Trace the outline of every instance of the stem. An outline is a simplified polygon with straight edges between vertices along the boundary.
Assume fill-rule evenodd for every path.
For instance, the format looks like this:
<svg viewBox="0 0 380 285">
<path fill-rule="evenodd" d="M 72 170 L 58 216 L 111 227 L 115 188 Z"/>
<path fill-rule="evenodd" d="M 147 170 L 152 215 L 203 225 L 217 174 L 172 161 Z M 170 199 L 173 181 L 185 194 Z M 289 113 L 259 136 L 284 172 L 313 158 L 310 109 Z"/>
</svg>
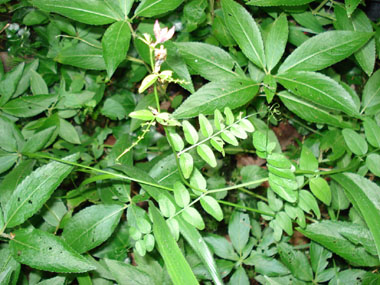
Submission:
<svg viewBox="0 0 380 285">
<path fill-rule="evenodd" d="M 268 216 L 275 217 L 275 215 L 271 213 L 269 213 L 256 209 L 248 207 L 247 207 L 233 203 L 221 200 L 217 200 L 217 202 L 223 204 L 237 208 L 239 208 L 247 210 L 258 213 L 264 215 Z"/>
<path fill-rule="evenodd" d="M 118 178 L 124 180 L 134 181 L 134 182 L 147 185 L 166 190 L 170 191 L 174 191 L 173 189 L 168 187 L 142 180 L 134 178 L 124 175 L 111 172 L 84 165 L 78 163 L 67 161 L 57 158 L 42 154 L 36 153 L 25 153 L 23 154 L 31 158 L 44 158 L 71 165 L 91 170 L 95 172 L 106 174 L 113 176 L 114 178 Z"/>
<path fill-rule="evenodd" d="M 243 192 L 256 198 L 258 198 L 262 200 L 267 202 L 268 200 L 268 199 L 261 195 L 257 194 L 254 193 L 246 189 L 242 188 L 238 188 L 238 190 Z"/>
<path fill-rule="evenodd" d="M 100 46 L 98 46 L 87 41 L 79 37 L 67 35 L 57 35 L 56 37 L 70 38 L 75 39 L 76 39 L 85 43 L 95 48 L 102 49 L 102 47 Z"/>
<path fill-rule="evenodd" d="M 323 1 L 322 1 L 318 7 L 312 11 L 313 16 L 314 15 L 319 12 L 319 10 L 330 0 L 325 0 Z"/>
<path fill-rule="evenodd" d="M 244 183 L 232 186 L 217 189 L 206 191 L 209 193 L 215 193 L 219 192 L 232 190 L 237 189 L 248 186 L 255 184 L 262 183 L 268 180 L 268 178 L 263 178 L 261 179 Z"/>
</svg>

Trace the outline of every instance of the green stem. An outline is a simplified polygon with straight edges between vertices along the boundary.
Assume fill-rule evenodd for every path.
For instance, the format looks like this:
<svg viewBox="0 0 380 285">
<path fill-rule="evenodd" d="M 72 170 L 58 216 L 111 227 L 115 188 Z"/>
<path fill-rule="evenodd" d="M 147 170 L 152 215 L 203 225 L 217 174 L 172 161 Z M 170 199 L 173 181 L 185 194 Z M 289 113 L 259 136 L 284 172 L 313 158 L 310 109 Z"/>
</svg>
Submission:
<svg viewBox="0 0 380 285">
<path fill-rule="evenodd" d="M 250 191 L 244 188 L 238 188 L 238 190 L 252 196 L 256 198 L 258 198 L 262 200 L 267 202 L 269 200 L 263 196 Z"/>
<path fill-rule="evenodd" d="M 147 185 L 166 190 L 173 191 L 173 189 L 168 187 L 142 180 L 134 178 L 124 175 L 111 172 L 92 167 L 73 162 L 67 161 L 57 158 L 42 154 L 36 153 L 25 153 L 23 154 L 27 156 L 30 158 L 44 158 L 52 160 L 66 164 L 79 167 L 93 171 L 98 173 L 107 174 L 113 176 L 114 178 L 118 178 L 124 180 L 134 181 L 134 182 Z"/>
<path fill-rule="evenodd" d="M 313 16 L 314 15 L 319 12 L 319 10 L 330 0 L 325 0 L 323 1 L 322 1 L 318 7 L 312 11 Z"/>
<path fill-rule="evenodd" d="M 244 206 L 229 202 L 221 200 L 217 200 L 217 202 L 223 204 L 237 208 L 243 209 L 258 213 L 264 215 L 268 216 L 275 217 L 275 215 L 271 213 L 267 213 L 267 212 L 252 208 Z"/>
</svg>

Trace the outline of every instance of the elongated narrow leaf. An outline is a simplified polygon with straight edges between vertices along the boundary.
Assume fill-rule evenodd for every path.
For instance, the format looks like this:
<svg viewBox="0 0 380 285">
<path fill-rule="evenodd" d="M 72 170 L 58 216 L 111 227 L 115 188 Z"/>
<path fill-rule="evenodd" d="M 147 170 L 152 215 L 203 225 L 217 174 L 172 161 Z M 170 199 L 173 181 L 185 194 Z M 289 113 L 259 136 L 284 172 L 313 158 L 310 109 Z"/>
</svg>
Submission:
<svg viewBox="0 0 380 285">
<path fill-rule="evenodd" d="M 21 62 L 17 67 L 13 68 L 10 72 L 7 73 L 0 83 L 0 106 L 4 105 L 12 96 L 16 90 L 18 84 L 22 77 L 23 72 L 25 64 Z"/>
<path fill-rule="evenodd" d="M 72 217 L 65 226 L 63 231 L 62 236 L 67 243 L 69 245 L 78 252 L 81 253 L 85 252 L 97 246 L 110 237 L 119 221 L 124 208 L 119 205 L 93 205 L 95 206 L 87 207 Z"/>
<path fill-rule="evenodd" d="M 313 272 L 309 262 L 305 254 L 300 251 L 294 250 L 292 246 L 284 243 L 280 243 L 278 247 L 279 254 L 282 262 L 286 265 L 293 275 L 299 279 L 306 281 L 312 281 L 313 277 Z"/>
<path fill-rule="evenodd" d="M 265 7 L 270 6 L 297 6 L 306 4 L 311 2 L 314 0 L 252 0 L 247 3 L 248 5 L 263 6 Z"/>
<path fill-rule="evenodd" d="M 170 230 L 165 221 L 155 206 L 150 202 L 149 211 L 152 216 L 153 220 L 153 232 L 156 239 L 159 250 L 162 257 L 163 257 L 166 268 L 174 284 L 182 285 L 183 284 L 198 284 L 197 280 L 194 275 L 189 265 L 184 257 L 170 232 Z"/>
<path fill-rule="evenodd" d="M 370 77 L 365 86 L 363 91 L 362 106 L 362 112 L 364 112 L 364 110 L 367 115 L 373 115 L 379 112 L 380 110 L 380 69 L 379 69 Z"/>
<path fill-rule="evenodd" d="M 142 0 L 138 7 L 136 8 L 134 16 L 138 16 L 151 17 L 162 14 L 175 9 L 184 1 L 182 0 Z"/>
<path fill-rule="evenodd" d="M 77 43 L 79 44 L 74 44 L 70 46 L 65 47 L 59 51 L 54 60 L 60 63 L 70 65 L 81 68 L 93 70 L 102 70 L 106 69 L 105 61 L 104 60 L 102 50 L 100 47 L 98 48 L 88 45 L 84 43 Z"/>
<path fill-rule="evenodd" d="M 301 71 L 295 71 L 276 76 L 276 78 L 285 88 L 290 89 L 293 93 L 306 99 L 316 104 L 324 106 L 326 108 L 338 111 L 342 111 L 352 116 L 358 116 L 358 112 L 356 104 L 348 92 L 334 80 L 322 74 L 313 72 Z"/>
<path fill-rule="evenodd" d="M 352 203 L 356 209 L 360 211 L 370 230 L 373 236 L 379 257 L 380 257 L 380 187 L 376 184 L 365 178 L 357 174 L 351 173 L 345 173 L 341 174 L 337 174 L 331 177 L 344 187 L 344 189 L 347 196 Z"/>
<path fill-rule="evenodd" d="M 31 232 L 27 230 L 21 230 L 14 233 L 15 237 L 10 241 L 10 249 L 14 258 L 19 262 L 37 269 L 55 272 L 66 273 L 74 272 L 77 273 L 97 269 L 83 257 L 72 249 L 60 238 L 52 234 L 34 228 Z"/>
<path fill-rule="evenodd" d="M 224 284 L 221 278 L 214 259 L 212 254 L 204 239 L 196 228 L 192 226 L 188 223 L 184 221 L 181 217 L 177 216 L 176 219 L 178 222 L 180 227 L 180 231 L 182 235 L 190 245 L 200 258 L 210 274 L 214 283 L 218 285 Z"/>
<path fill-rule="evenodd" d="M 364 122 L 363 123 L 366 138 L 369 143 L 370 144 L 376 148 L 380 148 L 380 127 L 373 119 L 369 118 L 365 118 Z"/>
<path fill-rule="evenodd" d="M 235 61 L 227 52 L 220 48 L 210 44 L 195 42 L 181 42 L 176 44 L 183 58 L 188 66 L 189 66 L 197 73 L 208 80 L 213 81 L 220 81 L 222 77 L 224 81 L 225 78 L 234 78 L 238 76 L 238 75 L 234 70 L 237 64 Z"/>
<path fill-rule="evenodd" d="M 32 0 L 31 3 L 35 6 L 45 11 L 57 13 L 86 24 L 95 25 L 102 25 L 111 23 L 122 19 L 120 14 L 118 12 L 117 5 L 112 5 L 112 1 L 94 0 L 88 0 L 84 1 L 80 0 Z"/>
<path fill-rule="evenodd" d="M 178 119 L 195 117 L 200 114 L 208 115 L 213 113 L 215 109 L 223 110 L 226 107 L 234 109 L 243 105 L 250 101 L 256 94 L 258 90 L 258 84 L 251 80 L 242 78 L 231 80 L 224 80 L 220 82 L 210 82 L 199 89 L 193 94 L 173 113 L 174 117 Z"/>
<path fill-rule="evenodd" d="M 285 14 L 281 14 L 273 23 L 267 36 L 265 43 L 265 52 L 267 69 L 270 71 L 275 67 L 281 58 L 285 50 L 286 44 L 287 43 L 289 30 L 288 29 L 288 22 Z"/>
<path fill-rule="evenodd" d="M 44 95 L 24 96 L 10 101 L 3 106 L 3 111 L 8 114 L 18 117 L 31 117 L 39 114 L 47 109 L 53 103 L 57 100 L 57 95 Z"/>
<path fill-rule="evenodd" d="M 338 62 L 348 57 L 364 45 L 372 37 L 372 33 L 365 32 L 345 31 L 329 31 L 320 34 L 309 39 L 302 44 L 293 52 L 291 54 L 279 68 L 279 73 L 283 73 L 287 71 L 296 71 L 300 70 L 309 71 L 315 71 L 320 70 Z"/>
<path fill-rule="evenodd" d="M 325 220 L 325 221 L 320 222 L 309 225 L 304 229 L 298 228 L 296 229 L 310 239 L 322 245 L 331 251 L 339 255 L 348 261 L 350 264 L 358 266 L 378 266 L 380 263 L 379 258 L 372 255 L 367 252 L 363 247 L 354 245 L 354 244 L 340 234 L 340 228 L 346 227 L 350 225 L 349 223 Z"/>
<path fill-rule="evenodd" d="M 27 219 L 35 214 L 50 197 L 53 192 L 61 183 L 64 179 L 72 170 L 74 166 L 54 161 L 39 168 L 34 171 L 21 182 L 17 187 L 10 198 L 4 209 L 4 216 L 7 227 L 13 227 L 22 224 Z M 73 162 L 77 160 L 79 156 L 77 153 L 63 158 L 66 161 Z"/>
<path fill-rule="evenodd" d="M 280 91 L 278 95 L 287 108 L 298 116 L 306 120 L 306 121 L 323 124 L 329 124 L 334 126 L 343 127 L 350 127 L 349 123 L 344 121 L 342 117 L 339 115 L 332 114 L 331 112 L 322 106 L 311 102 L 300 97 L 290 93 L 286 91 Z"/>
<path fill-rule="evenodd" d="M 177 219 L 181 233 L 203 262 L 211 276 L 215 284 L 223 284 L 222 280 L 216 266 L 215 261 L 211 252 L 204 240 L 196 228 L 192 226 L 179 216 L 174 219 Z M 159 179 L 160 177 L 160 182 L 168 185 L 172 185 L 170 177 L 172 176 L 167 173 L 173 171 L 169 169 L 177 169 L 175 158 L 170 155 L 168 161 L 165 161 L 165 165 L 172 165 L 172 168 L 160 167 L 151 170 L 152 177 L 145 173 L 139 169 L 127 167 L 122 168 L 125 173 L 130 176 L 153 183 L 157 182 L 152 178 Z M 173 196 L 166 192 L 162 192 L 162 190 L 152 186 L 141 184 L 142 188 L 146 191 L 157 201 L 162 193 L 174 202 Z"/>
<path fill-rule="evenodd" d="M 245 8 L 244 8 L 239 4 L 232 0 L 222 0 L 222 7 L 227 28 L 228 28 L 232 36 L 238 44 L 241 49 L 248 59 L 249 59 L 258 66 L 265 69 L 265 62 L 264 47 L 260 31 L 255 21 Z"/>
<path fill-rule="evenodd" d="M 125 59 L 130 45 L 131 33 L 127 23 L 123 21 L 112 24 L 108 29 L 107 29 L 102 39 L 103 55 L 106 65 L 107 73 L 109 78 L 111 78 L 114 72 L 120 63 Z"/>
</svg>

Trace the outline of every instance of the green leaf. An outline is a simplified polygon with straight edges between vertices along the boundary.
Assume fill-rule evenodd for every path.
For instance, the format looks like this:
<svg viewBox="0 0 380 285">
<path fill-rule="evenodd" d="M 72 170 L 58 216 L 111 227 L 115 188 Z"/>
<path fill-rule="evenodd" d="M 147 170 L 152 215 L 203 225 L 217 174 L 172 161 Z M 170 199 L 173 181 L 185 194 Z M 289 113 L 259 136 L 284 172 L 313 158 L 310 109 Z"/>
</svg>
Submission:
<svg viewBox="0 0 380 285">
<path fill-rule="evenodd" d="M 265 47 L 266 65 L 269 72 L 275 67 L 281 58 L 285 50 L 286 44 L 287 43 L 289 30 L 288 29 L 288 22 L 285 14 L 281 14 L 273 23 L 271 26 L 265 41 Z"/>
<path fill-rule="evenodd" d="M 380 128 L 373 119 L 369 118 L 365 118 L 363 124 L 366 138 L 369 143 L 370 144 L 374 147 L 376 148 L 380 148 Z M 379 85 L 379 89 L 380 91 L 380 87 Z"/>
<path fill-rule="evenodd" d="M 93 25 L 103 25 L 111 23 L 115 21 L 121 20 L 121 15 L 117 12 L 116 5 L 111 3 L 100 0 L 91 0 L 87 1 L 77 0 L 32 0 L 31 3 L 35 6 L 44 11 L 57 13 L 83 23 Z"/>
<path fill-rule="evenodd" d="M 165 13 L 173 10 L 177 8 L 183 1 L 184 0 L 142 0 L 138 7 L 136 9 L 134 15 L 134 17 L 139 16 L 147 17 L 151 17 Z"/>
<path fill-rule="evenodd" d="M 51 127 L 35 133 L 35 134 L 32 135 L 24 145 L 21 151 L 23 153 L 33 153 L 38 151 L 42 149 L 47 145 L 54 134 L 56 130 L 56 126 Z"/>
<path fill-rule="evenodd" d="M 329 124 L 334 126 L 343 127 L 347 127 L 351 126 L 350 123 L 343 120 L 342 116 L 333 114 L 329 110 L 322 106 L 314 103 L 310 101 L 306 100 L 299 96 L 294 95 L 286 91 L 282 91 L 277 94 L 288 109 L 300 117 L 307 121 L 316 123 L 325 124 Z"/>
<path fill-rule="evenodd" d="M 372 153 L 368 155 L 366 159 L 366 165 L 371 172 L 375 175 L 379 177 L 380 177 L 380 167 L 379 163 L 380 159 L 380 155 L 375 153 Z"/>
<path fill-rule="evenodd" d="M 302 145 L 302 147 L 300 159 L 299 164 L 300 162 L 300 168 L 303 170 L 314 171 L 318 170 L 318 161 L 311 150 L 305 145 Z"/>
<path fill-rule="evenodd" d="M 79 144 L 81 143 L 79 135 L 77 131 L 73 125 L 69 122 L 65 120 L 60 118 L 59 131 L 59 136 L 65 140 L 71 143 L 75 144 Z"/>
<path fill-rule="evenodd" d="M 222 0 L 222 7 L 227 28 L 228 28 L 232 36 L 238 44 L 242 51 L 247 57 L 250 60 L 258 66 L 264 69 L 265 67 L 265 62 L 264 47 L 260 31 L 255 21 L 252 17 L 247 10 L 237 3 L 232 0 Z"/>
<path fill-rule="evenodd" d="M 32 172 L 35 161 L 33 160 L 25 160 L 21 162 L 5 176 L 0 185 L 0 205 L 4 210 L 5 206 L 15 190 L 18 184 L 26 177 Z"/>
<path fill-rule="evenodd" d="M 315 223 L 307 226 L 305 229 L 297 228 L 297 230 L 310 239 L 316 242 L 345 259 L 351 264 L 357 266 L 378 266 L 380 263 L 379 258 L 374 256 L 370 254 L 362 247 L 356 246 L 348 240 L 342 236 L 339 232 L 340 228 L 349 226 L 351 224 L 343 222 L 333 221 L 324 220 L 324 221 Z"/>
<path fill-rule="evenodd" d="M 198 211 L 195 208 L 191 207 L 186 207 L 182 213 L 181 215 L 184 220 L 193 226 L 200 230 L 203 230 L 205 227 L 205 225 L 202 217 Z"/>
<path fill-rule="evenodd" d="M 121 205 L 95 205 L 90 207 L 85 208 L 76 214 L 68 221 L 63 230 L 62 236 L 66 243 L 79 253 L 83 253 L 92 249 L 99 245 L 109 238 L 118 224 L 124 209 Z"/>
<path fill-rule="evenodd" d="M 267 256 L 263 254 L 259 254 L 253 251 L 251 255 L 248 258 L 244 260 L 244 264 L 249 265 L 255 266 L 255 271 L 261 274 L 272 277 L 287 275 L 290 273 L 287 267 L 286 267 L 278 260 L 274 258 L 270 257 Z"/>
<path fill-rule="evenodd" d="M 60 63 L 70 65 L 81 68 L 85 69 L 96 70 L 105 70 L 106 68 L 105 62 L 103 57 L 103 53 L 101 47 L 97 48 L 80 42 L 81 43 L 73 43 L 61 49 L 57 54 L 54 59 L 56 61 Z M 38 0 L 43 1 L 45 0 Z"/>
<path fill-rule="evenodd" d="M 22 76 L 25 64 L 21 63 L 16 67 L 7 73 L 6 72 L 5 78 L 2 79 L 0 83 L 0 106 L 4 105 L 12 96 L 16 90 L 18 84 Z"/>
<path fill-rule="evenodd" d="M 155 284 L 154 280 L 148 274 L 137 267 L 120 261 L 109 259 L 105 259 L 105 263 L 107 266 L 111 274 L 119 284 L 128 285 L 140 285 Z"/>
<path fill-rule="evenodd" d="M 361 156 L 367 153 L 368 149 L 368 147 L 367 143 L 363 137 L 352 129 L 345 129 L 341 131 L 343 132 L 342 133 L 345 141 L 350 151 L 357 155 Z"/>
<path fill-rule="evenodd" d="M 221 134 L 221 138 L 226 142 L 232 145 L 236 146 L 240 145 L 239 144 L 236 138 L 233 133 L 227 130 L 224 130 Z"/>
<path fill-rule="evenodd" d="M 196 42 L 181 42 L 175 44 L 178 48 L 183 58 L 188 66 L 189 66 L 198 74 L 210 81 L 220 81 L 221 78 L 231 78 L 233 79 L 235 78 L 240 75 L 233 70 L 237 65 L 236 61 L 231 57 L 229 53 L 220 48 L 213 45 L 204 43 Z"/>
<path fill-rule="evenodd" d="M 248 241 L 251 226 L 248 214 L 240 212 L 236 210 L 232 213 L 232 214 L 229 221 L 228 228 L 228 233 L 232 243 L 238 254 L 241 254 Z"/>
<path fill-rule="evenodd" d="M 188 179 L 193 171 L 193 164 L 194 166 L 193 158 L 190 154 L 186 153 L 184 153 L 180 155 L 179 160 L 180 167 L 185 179 Z"/>
<path fill-rule="evenodd" d="M 36 71 L 39 65 L 39 59 L 34 59 L 33 61 L 25 65 L 25 67 L 21 78 L 18 83 L 16 90 L 13 95 L 13 97 L 16 97 L 22 94 L 28 89 L 30 85 L 31 71 Z"/>
<path fill-rule="evenodd" d="M 166 196 L 162 194 L 161 194 L 158 199 L 157 202 L 158 202 L 160 211 L 163 216 L 168 218 L 174 216 L 176 211 L 175 206 L 175 204 L 171 202 L 171 200 Z"/>
<path fill-rule="evenodd" d="M 10 101 L 3 106 L 3 111 L 11 115 L 18 117 L 31 117 L 39 114 L 47 109 L 52 104 L 57 100 L 57 95 L 35 95 L 33 96 L 24 96 Z"/>
<path fill-rule="evenodd" d="M 212 216 L 218 221 L 221 221 L 223 218 L 223 212 L 219 204 L 213 197 L 209 196 L 205 196 L 200 199 L 200 203 L 201 203 L 203 209 Z"/>
<path fill-rule="evenodd" d="M 341 85 L 331 78 L 319 73 L 304 71 L 296 71 L 276 76 L 276 79 L 286 88 L 290 90 L 295 94 L 316 104 L 324 106 L 326 108 L 344 112 L 352 116 L 358 116 L 357 106 L 350 95 Z"/>
<path fill-rule="evenodd" d="M 139 93 L 141 93 L 143 92 L 156 82 L 158 78 L 159 78 L 157 74 L 148 74 L 143 80 L 138 90 Z"/>
<path fill-rule="evenodd" d="M 187 142 L 193 145 L 197 143 L 199 139 L 198 133 L 197 132 L 193 125 L 186 120 L 185 119 L 182 123 L 182 126 L 185 138 Z"/>
<path fill-rule="evenodd" d="M 310 213 L 310 210 L 313 210 L 314 214 L 316 215 L 319 220 L 321 216 L 321 215 L 318 204 L 314 196 L 309 192 L 305 190 L 301 190 L 299 193 L 299 202 L 298 206 L 304 211 L 308 213 Z"/>
<path fill-rule="evenodd" d="M 318 20 L 317 15 L 316 15 L 312 12 L 307 11 L 299 13 L 297 10 L 295 13 L 291 13 L 292 16 L 297 23 L 304 28 L 308 29 L 312 34 L 313 32 L 317 34 L 325 32 L 324 31 L 324 29 L 322 25 Z M 300 29 L 301 32 L 304 29 Z"/>
<path fill-rule="evenodd" d="M 121 21 L 115 23 L 108 27 L 102 39 L 103 56 L 106 66 L 107 74 L 110 79 L 114 72 L 119 65 L 126 57 L 129 48 L 131 36 L 131 32 L 126 22 Z"/>
<path fill-rule="evenodd" d="M 283 73 L 289 71 L 318 71 L 334 64 L 348 57 L 364 45 L 373 35 L 373 33 L 349 31 L 328 31 L 315 36 L 309 39 L 302 44 L 293 52 L 289 55 L 279 69 L 278 73 Z"/>
<path fill-rule="evenodd" d="M 7 227 L 14 227 L 21 224 L 30 217 L 34 215 L 50 197 L 53 192 L 61 183 L 72 170 L 73 166 L 59 162 L 53 161 L 35 170 L 20 183 L 15 190 L 4 208 L 4 216 Z M 73 154 L 62 159 L 65 161 L 73 162 L 77 160 L 79 155 L 77 154 Z"/>
<path fill-rule="evenodd" d="M 215 168 L 217 165 L 216 159 L 214 154 L 212 150 L 209 146 L 205 144 L 200 144 L 202 145 L 197 146 L 197 152 L 202 159 L 212 167 Z"/>
<path fill-rule="evenodd" d="M 13 258 L 10 251 L 8 247 L 3 247 L 0 251 L 0 284 L 13 284 L 15 285 L 19 276 L 20 268 L 21 267 L 19 263 Z"/>
<path fill-rule="evenodd" d="M 19 262 L 27 265 L 33 268 L 48 271 L 64 273 L 69 273 L 73 272 L 77 273 L 84 272 L 95 269 L 87 260 L 72 249 L 60 238 L 52 234 L 36 229 L 31 230 L 20 230 L 15 232 L 15 237 L 10 242 L 10 249 L 14 258 Z"/>
<path fill-rule="evenodd" d="M 177 204 L 179 206 L 182 208 L 187 206 L 189 204 L 190 200 L 190 195 L 188 191 L 184 185 L 181 182 L 177 181 L 176 181 L 173 186 L 174 193 L 174 197 Z"/>
<path fill-rule="evenodd" d="M 174 131 L 176 130 L 169 129 L 168 134 L 168 135 L 170 138 L 171 143 L 174 149 L 174 150 L 178 152 L 183 150 L 184 148 L 184 143 L 181 136 Z"/>
<path fill-rule="evenodd" d="M 298 6 L 306 4 L 311 2 L 314 0 L 252 0 L 248 2 L 247 1 L 247 5 L 264 6 L 264 7 L 271 6 Z"/>
<path fill-rule="evenodd" d="M 332 181 L 330 185 L 331 190 L 332 194 L 332 203 L 331 205 L 334 210 L 346 210 L 350 206 L 350 202 L 345 194 L 343 189 L 341 185 L 334 181 Z"/>
<path fill-rule="evenodd" d="M 305 281 L 313 281 L 313 272 L 308 260 L 305 254 L 300 251 L 294 250 L 292 246 L 288 244 L 284 243 L 280 243 L 278 246 L 278 251 L 282 261 L 289 269 L 294 276 L 299 279 Z"/>
<path fill-rule="evenodd" d="M 358 0 L 345 0 L 345 5 L 347 12 L 348 17 L 351 17 L 351 15 L 355 10 L 360 3 L 362 1 Z"/>
<path fill-rule="evenodd" d="M 311 265 L 313 270 L 316 274 L 317 275 L 325 270 L 329 263 L 327 260 L 328 259 L 332 257 L 332 253 L 317 243 L 313 242 L 311 242 L 310 247 L 310 257 Z"/>
<path fill-rule="evenodd" d="M 209 120 L 202 114 L 200 114 L 198 118 L 200 127 L 200 129 L 204 137 L 210 137 L 213 133 L 213 128 Z"/>
<path fill-rule="evenodd" d="M 379 112 L 380 108 L 380 70 L 377 70 L 368 80 L 365 86 L 364 86 L 362 102 L 362 112 L 366 111 L 364 112 L 368 115 L 373 115 Z"/>
<path fill-rule="evenodd" d="M 326 180 L 320 177 L 316 177 L 311 179 L 310 180 L 309 185 L 312 192 L 315 196 L 325 204 L 329 206 L 331 202 L 331 190 Z"/>
<path fill-rule="evenodd" d="M 128 15 L 134 3 L 134 0 L 119 0 L 119 5 L 122 10 L 122 11 L 124 15 L 126 20 L 128 17 Z"/>
<path fill-rule="evenodd" d="M 48 88 L 42 76 L 33 70 L 30 70 L 30 87 L 33 94 L 34 95 L 49 94 Z"/>
<path fill-rule="evenodd" d="M 215 254 L 220 257 L 224 259 L 228 259 L 230 260 L 237 261 L 239 258 L 234 249 L 231 242 L 229 241 L 225 238 L 221 236 L 214 234 L 209 234 L 204 238 L 207 243 L 212 249 Z"/>
<path fill-rule="evenodd" d="M 15 164 L 18 159 L 18 155 L 15 153 L 9 153 L 4 151 L 0 149 L 0 173 L 2 173 L 8 170 Z"/>
<path fill-rule="evenodd" d="M 173 237 L 170 233 L 170 231 L 165 221 L 151 201 L 149 205 L 149 210 L 151 215 L 153 219 L 153 231 L 160 253 L 163 258 L 166 267 L 173 283 L 178 285 L 185 284 L 198 284 L 198 283 L 189 265 L 180 250 Z"/>
<path fill-rule="evenodd" d="M 376 57 L 376 51 L 375 40 L 373 37 L 369 42 L 358 51 L 355 53 L 355 57 L 361 67 L 366 73 L 369 77 L 372 73 L 375 65 Z M 363 11 L 358 8 L 352 15 L 351 19 L 353 28 L 356 31 L 366 32 L 371 33 L 373 32 L 372 23 L 371 21 Z"/>
<path fill-rule="evenodd" d="M 143 109 L 145 110 L 138 110 L 133 112 L 129 114 L 129 117 L 145 121 L 153 120 L 154 118 L 154 116 L 150 110 Z"/>
<path fill-rule="evenodd" d="M 229 284 L 244 285 L 249 285 L 250 283 L 250 282 L 244 268 L 241 266 L 238 267 L 238 268 L 231 277 L 230 282 Z"/>
<path fill-rule="evenodd" d="M 236 79 L 230 79 L 217 82 L 211 82 L 200 88 L 187 99 L 183 103 L 173 114 L 176 119 L 190 118 L 201 114 L 208 115 L 213 114 L 215 109 L 223 110 L 226 107 L 234 109 L 243 105 L 250 101 L 256 94 L 259 88 L 257 83 L 251 80 L 243 78 Z"/>
<path fill-rule="evenodd" d="M 290 236 L 294 235 L 293 234 L 292 222 L 289 216 L 283 211 L 281 211 L 277 213 L 275 218 L 279 226 Z"/>
<path fill-rule="evenodd" d="M 344 189 L 347 196 L 356 209 L 360 211 L 370 230 L 375 241 L 376 246 L 379 257 L 380 255 L 380 191 L 380 187 L 374 183 L 367 179 L 359 175 L 351 173 L 345 173 L 343 174 L 337 174 L 331 177 L 344 187 Z"/>
</svg>

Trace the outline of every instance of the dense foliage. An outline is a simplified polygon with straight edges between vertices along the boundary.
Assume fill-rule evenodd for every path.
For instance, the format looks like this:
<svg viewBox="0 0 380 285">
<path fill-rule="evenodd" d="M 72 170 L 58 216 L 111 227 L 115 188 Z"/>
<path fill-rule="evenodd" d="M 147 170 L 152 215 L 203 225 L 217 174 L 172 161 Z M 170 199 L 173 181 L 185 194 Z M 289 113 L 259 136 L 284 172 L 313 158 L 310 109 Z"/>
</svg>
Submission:
<svg viewBox="0 0 380 285">
<path fill-rule="evenodd" d="M 295 284 L 379 284 L 380 278 L 380 72 L 378 68 L 380 49 L 380 28 L 376 18 L 366 16 L 370 4 L 359 0 L 332 1 L 328 0 L 138 0 L 0 0 L 1 21 L 0 116 L 0 284 Z"/>
</svg>

